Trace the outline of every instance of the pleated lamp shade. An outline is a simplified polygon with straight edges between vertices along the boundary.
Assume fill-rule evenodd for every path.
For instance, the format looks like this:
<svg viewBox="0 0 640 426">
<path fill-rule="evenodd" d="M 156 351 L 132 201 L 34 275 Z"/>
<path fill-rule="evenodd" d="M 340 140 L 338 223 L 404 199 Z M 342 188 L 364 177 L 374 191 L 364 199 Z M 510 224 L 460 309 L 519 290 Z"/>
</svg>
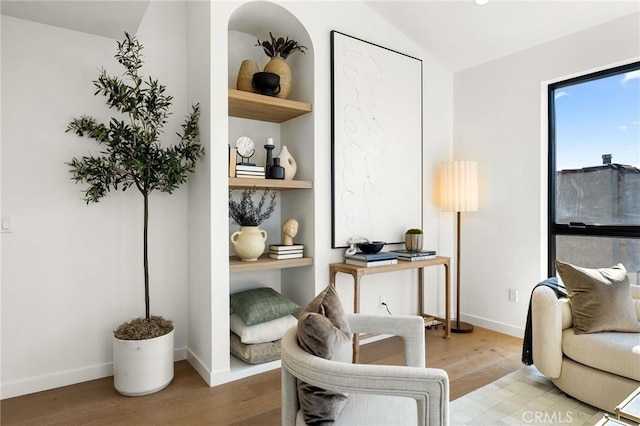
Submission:
<svg viewBox="0 0 640 426">
<path fill-rule="evenodd" d="M 441 210 L 447 212 L 469 212 L 478 210 L 477 162 L 473 161 L 454 161 L 441 164 L 439 170 L 441 203 L 440 204 Z"/>
</svg>

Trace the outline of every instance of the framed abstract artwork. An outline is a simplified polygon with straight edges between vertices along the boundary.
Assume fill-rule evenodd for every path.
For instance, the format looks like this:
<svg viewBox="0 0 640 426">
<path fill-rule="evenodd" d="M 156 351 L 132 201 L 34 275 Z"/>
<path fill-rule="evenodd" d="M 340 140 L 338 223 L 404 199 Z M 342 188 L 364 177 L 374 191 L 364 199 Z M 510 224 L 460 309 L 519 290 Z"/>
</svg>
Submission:
<svg viewBox="0 0 640 426">
<path fill-rule="evenodd" d="M 365 239 L 402 244 L 405 230 L 409 228 L 422 227 L 423 194 L 422 159 L 423 122 L 422 117 L 422 60 L 336 31 L 331 31 L 332 139 L 332 248 L 347 247 L 350 239 Z"/>
</svg>

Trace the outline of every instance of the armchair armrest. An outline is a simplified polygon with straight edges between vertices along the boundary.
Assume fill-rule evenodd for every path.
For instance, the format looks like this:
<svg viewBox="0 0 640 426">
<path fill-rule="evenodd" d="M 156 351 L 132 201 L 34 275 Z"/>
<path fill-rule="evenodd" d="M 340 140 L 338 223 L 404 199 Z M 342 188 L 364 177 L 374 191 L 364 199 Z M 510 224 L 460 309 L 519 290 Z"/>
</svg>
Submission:
<svg viewBox="0 0 640 426">
<path fill-rule="evenodd" d="M 384 316 L 361 314 L 347 314 L 346 316 L 350 327 L 353 333 L 373 333 L 393 335 L 403 337 L 405 344 L 405 360 L 407 366 L 425 368 L 425 340 L 424 321 L 422 317 L 406 315 Z"/>
<path fill-rule="evenodd" d="M 563 311 L 568 308 L 562 306 L 567 304 L 560 301 L 552 289 L 545 286 L 539 286 L 533 292 L 531 301 L 532 305 L 532 345 L 533 361 L 538 370 L 547 376 L 553 378 L 557 378 L 560 376 L 563 356 L 562 349 Z"/>
<path fill-rule="evenodd" d="M 378 394 L 411 398 L 416 400 L 419 424 L 448 424 L 449 414 L 449 381 L 447 373 L 440 369 L 399 366 L 392 366 L 344 363 L 332 361 L 311 355 L 297 345 L 297 328 L 291 328 L 282 339 L 282 348 L 283 424 L 293 424 L 298 406 L 289 402 L 296 399 L 295 378 L 318 387 L 337 392 Z"/>
</svg>

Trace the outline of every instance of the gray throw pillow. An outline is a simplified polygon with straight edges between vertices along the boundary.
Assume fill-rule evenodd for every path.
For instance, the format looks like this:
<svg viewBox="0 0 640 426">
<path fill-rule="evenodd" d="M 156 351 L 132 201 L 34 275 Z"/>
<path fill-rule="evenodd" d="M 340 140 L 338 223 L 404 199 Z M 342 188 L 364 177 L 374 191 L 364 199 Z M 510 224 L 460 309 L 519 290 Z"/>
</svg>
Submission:
<svg viewBox="0 0 640 426">
<path fill-rule="evenodd" d="M 261 323 L 279 318 L 288 315 L 292 315 L 296 316 L 300 309 L 298 305 L 286 298 L 270 287 L 263 287 L 234 293 L 230 295 L 230 308 L 238 314 L 247 326 Z"/>
<path fill-rule="evenodd" d="M 630 285 L 626 270 L 622 264 L 618 264 L 609 268 L 592 269 L 575 266 L 564 262 L 556 261 L 556 267 L 562 280 L 567 289 L 571 304 L 574 333 L 579 334 L 593 333 L 604 331 L 631 332 L 640 332 L 640 324 L 632 298 Z"/>
<path fill-rule="evenodd" d="M 350 363 L 352 358 L 352 334 L 345 316 L 344 310 L 334 287 L 329 285 L 305 307 L 299 317 L 297 333 L 299 347 L 316 356 L 331 360 Z M 304 419 L 307 425 L 330 425 L 337 419 L 343 409 L 347 399 L 347 394 L 331 392 L 298 380 L 298 398 L 303 411 Z"/>
</svg>

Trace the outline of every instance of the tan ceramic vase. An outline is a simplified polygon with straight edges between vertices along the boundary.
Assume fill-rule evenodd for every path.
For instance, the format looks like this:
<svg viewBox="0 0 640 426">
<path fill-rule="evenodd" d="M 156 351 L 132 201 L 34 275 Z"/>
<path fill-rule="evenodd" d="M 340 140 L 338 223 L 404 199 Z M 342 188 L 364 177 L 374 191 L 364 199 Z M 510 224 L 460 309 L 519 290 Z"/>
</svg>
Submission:
<svg viewBox="0 0 640 426">
<path fill-rule="evenodd" d="M 259 71 L 258 65 L 255 61 L 251 60 L 243 60 L 240 67 L 237 78 L 236 86 L 237 90 L 252 92 L 256 92 L 252 86 L 253 75 Z"/>
<path fill-rule="evenodd" d="M 281 90 L 275 97 L 286 99 L 288 98 L 291 90 L 292 80 L 292 75 L 291 70 L 285 60 L 278 56 L 275 56 L 267 63 L 264 69 L 265 72 L 271 72 L 280 75 L 280 84 Z"/>
<path fill-rule="evenodd" d="M 280 160 L 280 166 L 284 168 L 284 180 L 293 180 L 296 174 L 297 170 L 297 165 L 295 160 L 290 153 L 286 145 L 284 145 L 277 156 Z"/>
<path fill-rule="evenodd" d="M 265 242 L 267 238 L 267 232 L 263 230 L 260 230 L 258 226 L 241 226 L 239 231 L 234 232 L 231 236 L 231 241 L 234 247 L 235 252 L 242 261 L 256 261 L 260 255 L 262 255 L 265 249 Z"/>
</svg>

